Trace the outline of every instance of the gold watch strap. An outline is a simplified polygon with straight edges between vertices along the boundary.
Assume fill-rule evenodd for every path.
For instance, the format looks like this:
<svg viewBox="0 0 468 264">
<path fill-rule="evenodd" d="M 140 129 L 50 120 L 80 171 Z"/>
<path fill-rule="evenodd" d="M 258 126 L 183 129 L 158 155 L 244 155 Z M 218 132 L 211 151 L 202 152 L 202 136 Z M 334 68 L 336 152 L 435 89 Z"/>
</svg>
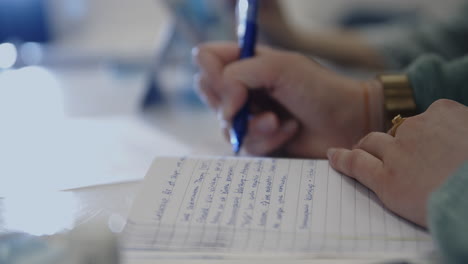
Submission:
<svg viewBox="0 0 468 264">
<path fill-rule="evenodd" d="M 409 80 L 406 74 L 383 74 L 378 76 L 378 78 L 383 85 L 384 99 L 384 105 L 386 112 L 386 118 L 389 124 L 393 117 L 399 114 L 403 116 L 403 117 L 407 117 L 415 115 L 417 110 L 412 88 Z"/>
</svg>

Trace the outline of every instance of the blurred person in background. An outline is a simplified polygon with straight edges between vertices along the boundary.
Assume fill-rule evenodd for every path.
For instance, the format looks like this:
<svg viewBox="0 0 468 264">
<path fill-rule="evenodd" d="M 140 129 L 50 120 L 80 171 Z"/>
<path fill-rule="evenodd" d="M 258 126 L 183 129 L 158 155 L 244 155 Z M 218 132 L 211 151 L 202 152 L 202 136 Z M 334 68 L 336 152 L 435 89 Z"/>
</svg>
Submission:
<svg viewBox="0 0 468 264">
<path fill-rule="evenodd" d="M 421 55 L 429 53 L 437 54 L 444 59 L 451 60 L 466 54 L 468 42 L 468 1 L 464 0 L 456 4 L 448 4 L 458 6 L 459 15 L 452 16 L 444 22 L 426 16 L 416 19 L 399 21 L 398 17 L 391 21 L 377 26 L 381 37 L 386 41 L 377 43 L 367 38 L 366 34 L 355 29 L 338 28 L 334 30 L 325 32 L 303 32 L 297 28 L 290 25 L 281 6 L 282 1 L 274 0 L 262 1 L 262 6 L 259 22 L 263 33 L 269 38 L 271 42 L 279 46 L 315 56 L 349 66 L 368 68 L 372 70 L 395 69 L 401 69 L 407 66 Z"/>
<path fill-rule="evenodd" d="M 265 102 L 253 101 L 254 106 L 244 144 L 245 153 L 252 155 L 283 155 L 291 157 L 328 158 L 332 167 L 359 181 L 374 191 L 386 206 L 395 213 L 423 227 L 429 228 L 445 259 L 451 263 L 468 263 L 468 191 L 468 89 L 468 5 L 446 23 L 417 24 L 401 29 L 401 36 L 380 47 L 373 46 L 353 32 L 301 38 L 278 36 L 290 47 L 343 63 L 371 68 L 401 68 L 401 75 L 382 75 L 376 79 L 359 80 L 341 75 L 324 67 L 300 53 L 274 49 L 259 45 L 256 57 L 238 62 L 239 50 L 235 43 L 220 42 L 203 44 L 194 50 L 194 59 L 200 69 L 195 83 L 201 98 L 219 115 L 222 128 L 226 135 L 234 116 L 245 102 L 249 93 L 261 91 Z M 390 133 L 384 133 L 390 126 L 386 125 L 397 112 L 411 117 L 397 120 Z M 272 15 L 279 11 L 274 2 L 270 2 Z M 271 25 L 272 20 L 262 22 L 264 28 Z M 280 23 L 276 28 L 283 29 Z"/>
</svg>

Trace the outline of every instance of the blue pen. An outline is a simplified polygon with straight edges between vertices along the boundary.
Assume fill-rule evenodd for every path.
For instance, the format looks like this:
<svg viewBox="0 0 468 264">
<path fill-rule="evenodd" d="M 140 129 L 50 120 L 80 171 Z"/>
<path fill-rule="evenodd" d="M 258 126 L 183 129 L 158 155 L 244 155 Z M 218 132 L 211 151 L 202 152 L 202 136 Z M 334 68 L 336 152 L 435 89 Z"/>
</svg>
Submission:
<svg viewBox="0 0 468 264">
<path fill-rule="evenodd" d="M 258 0 L 239 0 L 237 4 L 238 20 L 238 24 L 237 33 L 239 41 L 240 51 L 240 59 L 243 59 L 253 57 L 255 53 L 256 40 L 257 36 L 257 24 L 258 4 Z M 234 151 L 237 155 L 241 148 L 245 136 L 247 132 L 249 118 L 250 114 L 249 107 L 249 98 L 239 111 L 234 117 L 232 127 L 230 131 L 230 140 Z"/>
</svg>

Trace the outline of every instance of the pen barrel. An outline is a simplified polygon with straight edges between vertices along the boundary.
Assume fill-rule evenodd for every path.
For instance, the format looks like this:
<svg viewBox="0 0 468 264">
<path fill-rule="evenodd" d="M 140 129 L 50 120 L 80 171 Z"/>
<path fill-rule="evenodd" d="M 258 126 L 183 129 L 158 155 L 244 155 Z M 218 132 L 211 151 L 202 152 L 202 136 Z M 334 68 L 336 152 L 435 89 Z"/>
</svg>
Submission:
<svg viewBox="0 0 468 264">
<path fill-rule="evenodd" d="M 240 43 L 239 44 L 241 48 L 240 57 L 240 59 L 243 59 L 252 57 L 255 55 L 255 51 L 257 32 L 257 25 L 255 21 L 248 21 L 246 25 L 246 33 L 244 38 L 240 39 Z"/>
<path fill-rule="evenodd" d="M 244 23 L 244 30 L 239 37 L 239 46 L 241 47 L 240 58 L 241 59 L 252 57 L 255 55 L 255 49 L 257 38 L 257 24 L 258 8 L 258 4 L 259 4 L 257 0 L 244 0 L 244 3 L 249 3 L 246 12 L 248 13 L 244 17 L 245 20 L 241 22 Z"/>
<path fill-rule="evenodd" d="M 238 5 L 239 16 L 243 18 L 238 20 L 243 24 L 238 29 L 240 52 L 240 59 L 249 58 L 254 56 L 257 37 L 257 26 L 258 4 L 258 0 L 239 0 Z M 235 116 L 234 115 L 232 126 L 230 133 L 230 138 L 233 149 L 236 154 L 240 151 L 244 138 L 247 133 L 248 126 L 248 122 L 250 118 L 249 99 L 247 101 Z"/>
<path fill-rule="evenodd" d="M 234 153 L 238 153 L 242 145 L 243 141 L 244 138 L 247 133 L 248 125 L 247 125 L 250 118 L 249 102 L 246 102 L 235 116 L 234 115 L 232 126 L 232 131 L 230 136 L 231 138 L 231 143 L 233 147 Z"/>
</svg>

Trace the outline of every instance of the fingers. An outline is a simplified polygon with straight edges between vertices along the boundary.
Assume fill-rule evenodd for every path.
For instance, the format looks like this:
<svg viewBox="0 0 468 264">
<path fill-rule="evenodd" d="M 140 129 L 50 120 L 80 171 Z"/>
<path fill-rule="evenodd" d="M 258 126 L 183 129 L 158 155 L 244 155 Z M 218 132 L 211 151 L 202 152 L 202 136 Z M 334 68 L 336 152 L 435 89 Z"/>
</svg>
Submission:
<svg viewBox="0 0 468 264">
<path fill-rule="evenodd" d="M 299 129 L 299 124 L 294 120 L 288 120 L 276 129 L 269 131 L 256 131 L 253 126 L 253 131 L 249 132 L 249 133 L 245 139 L 244 144 L 245 149 L 249 154 L 256 155 L 264 155 L 272 153 L 279 149 L 289 141 L 295 136 Z"/>
<path fill-rule="evenodd" d="M 279 118 L 273 113 L 271 112 L 266 112 L 264 113 L 258 114 L 253 117 L 249 122 L 249 133 L 251 133 L 254 135 L 267 136 L 272 134 L 276 132 L 280 127 L 281 126 Z"/>
<path fill-rule="evenodd" d="M 212 107 L 223 112 L 226 120 L 231 120 L 247 99 L 247 89 L 266 89 L 277 101 L 288 101 L 283 105 L 287 108 L 291 105 L 295 106 L 299 104 L 299 99 L 304 100 L 304 94 L 299 92 L 295 93 L 287 90 L 291 87 L 298 87 L 291 84 L 299 79 L 304 60 L 301 56 L 286 52 L 275 51 L 266 47 L 257 47 L 257 57 L 238 61 L 239 49 L 235 43 L 223 43 L 216 43 L 204 44 L 193 50 L 195 63 L 200 67 L 200 73 L 199 78 L 195 79 L 197 90 L 205 101 Z M 290 80 L 279 84 L 280 78 Z M 277 89 L 280 93 L 274 93 Z M 296 74 L 287 74 L 293 72 Z"/>
<path fill-rule="evenodd" d="M 226 66 L 223 73 L 222 82 L 223 88 L 221 96 L 222 103 L 219 109 L 223 112 L 225 120 L 231 120 L 237 112 L 247 100 L 248 94 L 248 90 L 255 90 L 259 89 L 264 90 L 270 90 L 277 86 L 276 84 L 277 80 L 283 73 L 285 65 L 281 63 L 281 59 L 277 56 L 276 52 L 272 51 L 267 48 L 259 48 L 257 57 L 240 61 Z M 271 93 L 266 92 L 265 96 L 271 95 Z M 268 54 L 267 56 L 262 56 L 262 54 Z"/>
<path fill-rule="evenodd" d="M 197 93 L 204 103 L 206 103 L 210 108 L 214 109 L 218 109 L 221 103 L 221 99 L 218 94 L 217 94 L 213 88 L 212 82 L 208 80 L 206 75 L 198 74 L 197 73 L 194 77 L 194 88 Z"/>
<path fill-rule="evenodd" d="M 200 70 L 199 74 L 194 79 L 194 86 L 202 99 L 208 103 L 213 108 L 217 111 L 224 98 L 227 101 L 231 100 L 231 95 L 236 95 L 237 91 L 247 90 L 246 83 L 239 82 L 237 77 L 233 76 L 227 80 L 223 78 L 231 75 L 224 72 L 229 68 L 228 65 L 239 64 L 241 69 L 246 68 L 237 74 L 244 75 L 247 71 L 249 75 L 255 76 L 255 72 L 263 69 L 265 67 L 258 67 L 254 69 L 248 66 L 244 66 L 244 61 L 238 61 L 239 51 L 237 44 L 230 42 L 214 42 L 201 45 L 193 49 L 192 53 L 194 62 L 198 66 Z M 260 55 L 273 51 L 266 47 L 257 47 L 257 54 Z M 234 106 L 239 109 L 242 104 L 235 101 Z M 232 118 L 232 110 L 230 114 Z M 242 95 L 241 97 L 245 99 Z"/>
<path fill-rule="evenodd" d="M 221 103 L 219 110 L 222 115 L 223 119 L 227 122 L 231 122 L 234 117 L 237 113 L 248 100 L 248 90 L 241 83 L 237 82 L 232 82 L 229 86 L 224 81 L 225 88 L 222 95 Z"/>
<path fill-rule="evenodd" d="M 200 69 L 200 73 L 195 76 L 194 81 L 194 86 L 197 92 L 200 96 L 208 105 L 214 109 L 218 109 L 221 103 L 221 99 L 223 86 L 222 79 L 222 73 L 226 65 L 236 60 L 239 55 L 239 50 L 236 44 L 224 42 L 214 43 L 203 44 L 193 49 L 192 54 L 194 62 Z"/>
<path fill-rule="evenodd" d="M 245 139 L 243 146 L 247 153 L 254 155 L 268 155 L 281 148 L 287 142 L 293 138 L 298 131 L 299 124 L 293 120 L 286 121 L 281 122 L 277 115 L 271 112 L 265 112 L 254 116 L 249 122 L 248 129 L 248 134 Z M 229 140 L 229 127 L 224 125 L 223 130 L 224 134 L 227 140 Z"/>
<path fill-rule="evenodd" d="M 217 111 L 224 131 L 226 131 L 234 116 L 249 98 L 248 89 L 272 89 L 282 75 L 293 63 L 285 63 L 284 58 L 288 58 L 284 52 L 275 51 L 265 47 L 257 47 L 257 57 L 238 61 L 239 49 L 236 43 L 211 43 L 201 45 L 193 51 L 194 61 L 200 68 L 200 74 L 194 78 L 196 89 L 200 96 L 209 106 Z M 249 123 L 249 132 L 244 142 L 247 151 L 253 154 L 261 154 L 270 153 L 279 148 L 292 138 L 297 131 L 299 126 L 296 121 L 286 122 L 280 122 L 276 114 L 270 113 L 257 114 Z M 262 111 L 270 111 L 268 108 Z"/>
<path fill-rule="evenodd" d="M 250 59 L 246 59 L 239 63 L 232 64 L 227 66 L 224 73 L 224 77 L 228 83 L 231 82 L 240 82 L 245 86 L 254 89 L 262 88 L 263 89 L 272 89 L 278 78 L 285 67 L 280 58 L 273 53 L 268 56 L 259 56 Z"/>
<path fill-rule="evenodd" d="M 267 155 L 279 149 L 297 133 L 298 127 L 298 123 L 296 122 L 281 122 L 277 115 L 272 112 L 266 112 L 257 114 L 249 120 L 248 129 L 248 134 L 245 139 L 243 146 L 247 153 L 254 155 Z M 231 126 L 225 120 L 221 120 L 221 127 L 225 138 L 228 142 L 230 138 L 229 130 Z"/>
<path fill-rule="evenodd" d="M 226 65 L 233 62 L 237 60 L 239 55 L 239 48 L 233 43 L 221 42 L 223 43 L 209 43 L 200 45 L 196 47 L 192 50 L 192 57 L 194 62 L 199 68 L 201 73 L 205 74 L 211 77 L 216 76 L 221 74 L 223 70 Z"/>
<path fill-rule="evenodd" d="M 354 178 L 369 188 L 378 193 L 378 184 L 379 178 L 383 171 L 383 165 L 382 161 L 365 151 L 361 149 L 345 150 L 347 149 L 328 149 L 327 155 L 331 166 L 338 171 L 351 177 Z"/>
<path fill-rule="evenodd" d="M 395 141 L 395 138 L 386 133 L 376 132 L 372 132 L 366 136 L 358 142 L 354 149 L 361 149 L 378 158 L 382 161 L 385 151 L 391 148 Z"/>
<path fill-rule="evenodd" d="M 383 162 L 385 152 L 393 148 L 395 142 L 395 138 L 385 133 L 378 132 L 374 132 L 369 134 L 358 142 L 356 146 L 352 150 L 340 149 L 330 149 L 327 153 L 331 166 L 337 170 L 357 180 L 376 192 L 377 192 L 379 178 L 383 175 Z"/>
</svg>

